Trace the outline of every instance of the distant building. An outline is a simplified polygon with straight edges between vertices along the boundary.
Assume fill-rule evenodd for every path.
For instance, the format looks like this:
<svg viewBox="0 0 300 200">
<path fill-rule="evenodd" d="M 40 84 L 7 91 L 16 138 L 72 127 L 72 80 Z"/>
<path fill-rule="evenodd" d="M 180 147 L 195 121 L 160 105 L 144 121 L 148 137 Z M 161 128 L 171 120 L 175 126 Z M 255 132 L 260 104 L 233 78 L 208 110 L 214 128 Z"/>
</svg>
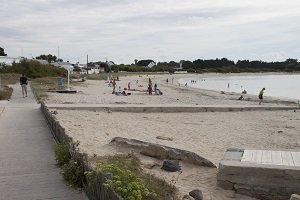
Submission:
<svg viewBox="0 0 300 200">
<path fill-rule="evenodd" d="M 21 60 L 26 59 L 23 57 L 12 57 L 4 56 L 0 56 L 0 66 L 4 66 L 5 65 L 10 66 L 14 63 L 20 63 Z"/>
<path fill-rule="evenodd" d="M 156 63 L 152 60 L 141 60 L 137 62 L 136 65 L 141 66 L 148 67 L 149 68 L 153 68 L 151 67 L 156 66 Z"/>
<path fill-rule="evenodd" d="M 32 59 L 35 61 L 39 62 L 41 64 L 46 65 L 50 63 L 46 60 L 38 59 Z"/>
<path fill-rule="evenodd" d="M 67 62 L 54 62 L 50 64 L 57 67 L 61 67 L 65 69 L 70 70 L 72 71 L 74 67 L 71 63 Z"/>
</svg>

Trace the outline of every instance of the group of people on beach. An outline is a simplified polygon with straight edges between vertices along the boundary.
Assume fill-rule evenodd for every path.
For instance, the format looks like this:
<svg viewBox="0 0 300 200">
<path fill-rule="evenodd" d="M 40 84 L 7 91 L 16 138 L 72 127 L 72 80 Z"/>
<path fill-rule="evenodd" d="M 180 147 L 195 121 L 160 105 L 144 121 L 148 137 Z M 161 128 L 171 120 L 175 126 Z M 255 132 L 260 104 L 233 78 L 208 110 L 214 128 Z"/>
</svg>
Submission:
<svg viewBox="0 0 300 200">
<path fill-rule="evenodd" d="M 153 92 L 152 82 L 151 78 L 149 78 L 149 83 L 148 84 L 147 91 L 149 95 L 153 95 L 151 94 L 154 92 L 155 95 L 162 95 L 163 94 L 160 90 L 159 88 L 158 90 L 158 87 L 156 83 L 154 85 L 154 91 Z M 168 79 L 166 80 L 167 82 L 168 84 Z"/>
</svg>

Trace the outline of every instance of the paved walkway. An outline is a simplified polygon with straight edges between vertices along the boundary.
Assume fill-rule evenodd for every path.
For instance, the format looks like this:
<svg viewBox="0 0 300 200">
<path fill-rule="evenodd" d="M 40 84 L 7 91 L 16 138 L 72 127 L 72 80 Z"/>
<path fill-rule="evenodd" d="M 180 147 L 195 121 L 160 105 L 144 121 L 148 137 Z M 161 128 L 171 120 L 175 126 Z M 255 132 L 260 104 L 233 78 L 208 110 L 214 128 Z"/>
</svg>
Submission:
<svg viewBox="0 0 300 200">
<path fill-rule="evenodd" d="M 60 169 L 56 167 L 55 162 L 53 147 L 54 142 L 53 138 L 40 109 L 40 105 L 36 102 L 29 87 L 28 97 L 22 98 L 21 87 L 15 84 L 12 97 L 9 102 L 1 101 L 0 104 L 0 200 L 42 200 L 46 199 L 63 200 L 80 200 L 87 199 L 84 194 L 67 186 L 64 182 L 60 173 Z"/>
</svg>

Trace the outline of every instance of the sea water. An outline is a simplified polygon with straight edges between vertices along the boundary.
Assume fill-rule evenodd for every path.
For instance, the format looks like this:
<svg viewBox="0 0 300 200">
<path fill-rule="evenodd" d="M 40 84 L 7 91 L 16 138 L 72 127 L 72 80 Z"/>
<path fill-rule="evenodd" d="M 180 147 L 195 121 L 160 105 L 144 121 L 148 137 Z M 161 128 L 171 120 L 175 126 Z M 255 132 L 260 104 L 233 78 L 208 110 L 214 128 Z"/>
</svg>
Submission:
<svg viewBox="0 0 300 200">
<path fill-rule="evenodd" d="M 258 95 L 260 90 L 263 88 L 266 88 L 264 95 L 282 98 L 289 98 L 293 99 L 300 100 L 300 74 L 286 75 L 263 75 L 247 75 L 243 76 L 235 75 L 230 76 L 228 75 L 222 75 L 214 77 L 207 77 L 203 76 L 196 78 L 184 78 L 179 80 L 179 83 L 183 85 L 187 84 L 188 87 L 200 88 L 204 89 L 220 91 L 242 93 L 242 91 L 246 90 L 248 94 Z M 191 80 L 195 80 L 195 83 L 191 83 Z"/>
</svg>

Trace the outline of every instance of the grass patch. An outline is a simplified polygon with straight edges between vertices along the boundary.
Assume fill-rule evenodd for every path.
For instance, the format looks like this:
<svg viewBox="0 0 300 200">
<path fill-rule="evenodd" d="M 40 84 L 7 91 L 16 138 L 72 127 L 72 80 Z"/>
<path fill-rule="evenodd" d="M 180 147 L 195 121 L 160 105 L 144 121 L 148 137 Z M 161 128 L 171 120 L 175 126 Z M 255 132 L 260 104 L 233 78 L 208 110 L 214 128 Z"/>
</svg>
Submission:
<svg viewBox="0 0 300 200">
<path fill-rule="evenodd" d="M 45 78 L 40 78 L 32 79 L 31 82 L 32 89 L 33 89 L 36 96 L 39 101 L 44 101 L 47 97 L 47 91 L 48 89 L 52 89 L 57 88 L 57 78 L 55 77 L 43 77 Z"/>
<path fill-rule="evenodd" d="M 101 158 L 101 160 L 97 162 L 96 167 L 94 172 L 88 172 L 87 176 L 89 180 L 97 179 L 97 177 L 106 173 L 114 174 L 112 178 L 106 182 L 106 186 L 112 188 L 121 196 L 125 199 L 148 200 L 175 200 L 176 198 L 177 191 L 175 186 L 170 184 L 165 181 L 153 176 L 153 175 L 143 173 L 141 166 L 140 160 L 135 156 L 131 154 L 126 155 L 120 155 L 109 157 Z"/>
<path fill-rule="evenodd" d="M 48 97 L 47 92 L 50 89 L 57 89 L 58 87 L 58 83 L 57 78 L 59 77 L 42 77 L 44 78 L 40 78 L 32 79 L 31 82 L 32 89 L 33 89 L 36 96 L 39 101 L 43 101 Z M 70 85 L 72 86 L 77 85 L 81 85 L 85 83 L 83 82 L 75 82 L 77 81 L 71 82 L 70 80 Z M 67 78 L 65 78 L 65 87 L 67 87 Z"/>
<path fill-rule="evenodd" d="M 3 85 L 12 85 L 18 82 L 21 75 L 20 74 L 10 73 L 0 73 L 0 78 L 2 86 Z"/>
</svg>

